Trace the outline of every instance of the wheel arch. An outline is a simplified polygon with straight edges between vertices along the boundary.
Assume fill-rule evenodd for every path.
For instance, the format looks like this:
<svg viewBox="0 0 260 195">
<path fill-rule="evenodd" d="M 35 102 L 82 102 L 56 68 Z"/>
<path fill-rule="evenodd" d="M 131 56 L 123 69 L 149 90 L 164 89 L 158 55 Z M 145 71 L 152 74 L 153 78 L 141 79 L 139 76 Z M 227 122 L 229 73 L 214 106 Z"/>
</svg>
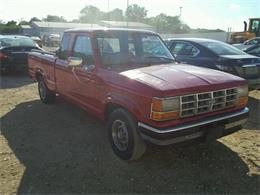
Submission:
<svg viewBox="0 0 260 195">
<path fill-rule="evenodd" d="M 39 80 L 40 77 L 44 77 L 44 72 L 40 69 L 38 69 L 35 74 L 36 81 L 40 81 Z"/>
<path fill-rule="evenodd" d="M 121 102 L 114 102 L 110 101 L 105 104 L 104 113 L 104 119 L 107 120 L 108 120 L 109 116 L 114 110 L 119 109 L 123 109 L 130 113 L 135 120 L 137 121 L 138 119 L 138 117 L 140 113 L 136 107 L 128 103 L 129 104 L 125 104 Z"/>
</svg>

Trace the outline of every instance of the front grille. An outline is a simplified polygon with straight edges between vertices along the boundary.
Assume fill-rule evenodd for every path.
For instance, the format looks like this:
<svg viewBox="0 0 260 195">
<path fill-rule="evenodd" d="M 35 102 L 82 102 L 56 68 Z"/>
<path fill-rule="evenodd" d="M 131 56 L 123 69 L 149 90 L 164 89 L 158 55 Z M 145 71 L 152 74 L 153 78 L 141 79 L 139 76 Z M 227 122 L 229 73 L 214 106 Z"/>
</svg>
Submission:
<svg viewBox="0 0 260 195">
<path fill-rule="evenodd" d="M 237 88 L 229 88 L 231 89 L 226 89 L 215 91 L 208 92 L 204 93 L 200 93 L 182 96 L 181 95 L 180 101 L 181 99 L 180 105 L 181 103 L 180 116 L 182 117 L 186 117 L 198 114 L 215 111 L 223 109 L 234 106 L 237 99 Z"/>
</svg>

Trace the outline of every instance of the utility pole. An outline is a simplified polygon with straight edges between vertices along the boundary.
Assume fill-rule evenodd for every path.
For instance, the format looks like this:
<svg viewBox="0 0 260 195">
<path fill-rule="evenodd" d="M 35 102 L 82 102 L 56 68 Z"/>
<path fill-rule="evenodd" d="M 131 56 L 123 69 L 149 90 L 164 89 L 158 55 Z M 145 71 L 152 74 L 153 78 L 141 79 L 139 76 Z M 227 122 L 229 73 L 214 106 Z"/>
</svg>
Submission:
<svg viewBox="0 0 260 195">
<path fill-rule="evenodd" d="M 110 12 L 109 7 L 110 3 L 109 0 L 108 1 L 107 7 L 108 13 L 107 11 L 108 15 L 108 20 L 109 22 L 108 21 L 109 27 L 110 29 Z"/>
<path fill-rule="evenodd" d="M 179 10 L 180 8 L 179 17 L 181 20 L 182 11 L 182 7 L 180 5 Z"/>
<path fill-rule="evenodd" d="M 126 14 L 126 19 L 127 27 L 128 29 L 128 16 Z M 127 0 L 127 7 L 128 9 L 129 5 L 129 0 Z M 127 10 L 126 8 L 126 12 Z"/>
</svg>

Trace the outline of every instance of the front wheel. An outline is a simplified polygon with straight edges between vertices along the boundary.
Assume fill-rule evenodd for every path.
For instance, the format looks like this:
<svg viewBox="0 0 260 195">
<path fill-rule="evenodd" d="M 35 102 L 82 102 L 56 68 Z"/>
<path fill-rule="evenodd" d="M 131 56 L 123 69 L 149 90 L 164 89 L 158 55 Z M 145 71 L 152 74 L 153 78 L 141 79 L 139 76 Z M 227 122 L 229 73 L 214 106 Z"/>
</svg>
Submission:
<svg viewBox="0 0 260 195">
<path fill-rule="evenodd" d="M 132 160 L 136 160 L 141 157 L 144 153 L 146 149 L 146 145 L 144 141 L 142 139 L 138 131 L 136 122 L 129 112 L 125 110 L 120 108 L 115 110 L 110 114 L 109 119 L 107 125 L 107 130 L 109 135 L 109 139 L 112 149 L 114 152 L 120 159 L 125 160 L 131 161 Z"/>
<path fill-rule="evenodd" d="M 56 96 L 56 94 L 48 89 L 45 83 L 43 76 L 40 76 L 39 80 L 38 78 L 38 90 L 40 98 L 43 103 L 48 104 L 54 103 Z"/>
</svg>

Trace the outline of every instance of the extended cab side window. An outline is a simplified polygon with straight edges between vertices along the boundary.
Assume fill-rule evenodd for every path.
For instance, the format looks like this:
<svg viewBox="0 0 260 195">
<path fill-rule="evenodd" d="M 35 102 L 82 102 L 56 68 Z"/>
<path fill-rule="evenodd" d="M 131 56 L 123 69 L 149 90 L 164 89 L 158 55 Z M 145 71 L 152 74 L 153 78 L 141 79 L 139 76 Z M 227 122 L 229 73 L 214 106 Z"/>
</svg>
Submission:
<svg viewBox="0 0 260 195">
<path fill-rule="evenodd" d="M 91 38 L 87 36 L 79 35 L 81 36 L 77 36 L 75 42 L 73 49 L 73 57 L 81 57 L 83 60 L 83 64 L 86 65 L 93 65 L 94 63 L 94 59 L 92 47 L 91 40 Z"/>
<path fill-rule="evenodd" d="M 141 42 L 142 40 L 142 47 L 144 55 L 163 55 L 165 51 L 165 49 L 161 43 L 157 36 L 143 36 Z"/>
<path fill-rule="evenodd" d="M 120 39 L 120 38 L 116 36 L 114 37 L 107 37 L 99 38 L 97 39 L 98 43 L 98 46 L 100 50 L 101 58 L 102 56 L 103 66 L 105 68 L 111 68 L 111 65 L 119 65 L 122 60 L 121 58 L 122 56 L 121 52 Z"/>
<path fill-rule="evenodd" d="M 199 50 L 195 47 L 192 45 L 188 43 L 181 42 L 177 42 L 177 44 L 176 42 L 172 48 L 171 47 L 171 52 L 174 54 L 184 56 L 192 57 L 196 56 L 199 52 Z"/>
<path fill-rule="evenodd" d="M 62 40 L 61 45 L 59 51 L 58 57 L 63 60 L 67 60 L 69 52 L 69 48 L 71 39 L 71 35 L 69 34 L 64 34 Z"/>
</svg>

